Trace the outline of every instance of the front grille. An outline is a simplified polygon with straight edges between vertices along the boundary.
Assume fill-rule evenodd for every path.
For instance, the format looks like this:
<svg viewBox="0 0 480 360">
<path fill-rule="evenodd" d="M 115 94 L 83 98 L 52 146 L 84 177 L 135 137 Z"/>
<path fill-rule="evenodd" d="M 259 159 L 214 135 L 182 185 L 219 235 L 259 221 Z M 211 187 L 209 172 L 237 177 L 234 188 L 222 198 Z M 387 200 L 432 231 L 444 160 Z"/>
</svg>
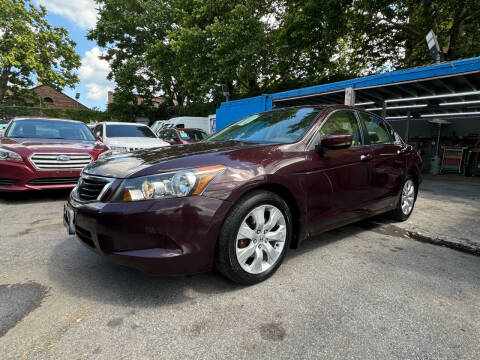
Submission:
<svg viewBox="0 0 480 360">
<path fill-rule="evenodd" d="M 42 170 L 72 170 L 83 169 L 86 165 L 90 163 L 92 159 L 89 154 L 81 153 L 36 153 L 31 156 L 30 159 L 36 168 Z"/>
<path fill-rule="evenodd" d="M 79 177 L 69 177 L 65 178 L 40 178 L 31 180 L 28 184 L 31 185 L 35 186 L 50 185 L 75 185 L 78 181 Z"/>
<path fill-rule="evenodd" d="M 13 184 L 13 180 L 11 179 L 0 179 L 0 186 L 9 186 Z"/>
<path fill-rule="evenodd" d="M 92 238 L 91 233 L 85 229 L 82 228 L 76 225 L 75 228 L 76 235 L 78 236 L 80 240 L 81 240 L 89 246 L 93 248 L 95 247 Z"/>
<path fill-rule="evenodd" d="M 82 176 L 77 185 L 77 190 L 78 198 L 83 201 L 90 201 L 97 200 L 107 186 L 111 185 L 111 180 L 106 178 L 97 177 L 91 176 Z"/>
</svg>

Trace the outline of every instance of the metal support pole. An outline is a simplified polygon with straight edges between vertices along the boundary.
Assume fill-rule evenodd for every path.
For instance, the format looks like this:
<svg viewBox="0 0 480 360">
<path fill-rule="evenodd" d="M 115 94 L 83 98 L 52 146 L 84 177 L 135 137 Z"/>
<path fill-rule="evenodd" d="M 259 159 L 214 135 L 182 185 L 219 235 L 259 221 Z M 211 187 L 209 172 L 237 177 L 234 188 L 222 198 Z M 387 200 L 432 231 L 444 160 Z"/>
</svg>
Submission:
<svg viewBox="0 0 480 360">
<path fill-rule="evenodd" d="M 387 114 L 387 110 L 386 103 L 384 100 L 382 103 L 382 118 L 385 119 Z"/>
<path fill-rule="evenodd" d="M 411 114 L 410 110 L 407 114 L 406 127 L 405 135 L 405 139 L 404 139 L 406 143 L 408 143 L 409 137 L 409 132 L 410 122 Z"/>
<path fill-rule="evenodd" d="M 355 90 L 351 87 L 347 87 L 349 88 L 345 88 L 345 100 L 344 104 L 347 105 L 353 106 L 355 103 Z"/>
</svg>

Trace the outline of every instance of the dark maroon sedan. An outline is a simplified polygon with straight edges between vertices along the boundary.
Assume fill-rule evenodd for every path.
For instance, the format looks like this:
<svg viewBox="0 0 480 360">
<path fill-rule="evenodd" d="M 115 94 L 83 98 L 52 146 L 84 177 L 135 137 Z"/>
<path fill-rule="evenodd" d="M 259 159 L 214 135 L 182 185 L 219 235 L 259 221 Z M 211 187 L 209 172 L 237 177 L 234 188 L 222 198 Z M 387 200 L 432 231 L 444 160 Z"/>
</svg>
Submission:
<svg viewBox="0 0 480 360">
<path fill-rule="evenodd" d="M 182 128 L 167 128 L 165 129 L 161 129 L 157 134 L 159 138 L 167 142 L 172 145 L 181 144 L 186 144 L 198 142 L 204 140 L 208 136 L 207 133 L 202 130 L 198 129 Z"/>
<path fill-rule="evenodd" d="M 86 167 L 77 187 L 73 190 L 66 206 L 64 220 L 71 234 L 75 233 L 85 245 L 115 262 L 140 269 L 151 274 L 187 274 L 207 271 L 215 267 L 228 278 L 243 284 L 252 284 L 266 279 L 279 267 L 288 248 L 297 246 L 307 237 L 377 214 L 389 212 L 395 219 L 406 220 L 413 210 L 420 180 L 421 159 L 418 154 L 399 137 L 385 121 L 375 115 L 345 106 L 285 108 L 253 115 L 238 121 L 200 143 L 140 151 L 98 161 Z"/>
<path fill-rule="evenodd" d="M 92 161 L 109 148 L 97 141 L 85 124 L 79 121 L 41 118 L 14 118 L 9 124 L 3 137 L 0 137 L 0 192 L 69 188 L 73 188 L 77 182 L 83 167 Z"/>
</svg>

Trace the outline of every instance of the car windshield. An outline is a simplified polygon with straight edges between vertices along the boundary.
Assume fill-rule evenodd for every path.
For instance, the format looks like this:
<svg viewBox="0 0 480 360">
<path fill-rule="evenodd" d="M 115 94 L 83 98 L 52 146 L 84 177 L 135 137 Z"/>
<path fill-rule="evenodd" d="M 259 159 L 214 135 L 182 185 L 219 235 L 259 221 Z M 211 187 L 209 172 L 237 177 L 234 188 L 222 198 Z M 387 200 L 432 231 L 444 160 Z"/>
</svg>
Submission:
<svg viewBox="0 0 480 360">
<path fill-rule="evenodd" d="M 297 141 L 313 123 L 323 109 L 317 108 L 295 108 L 293 109 L 283 109 L 252 115 L 238 121 L 229 126 L 207 139 L 209 141 L 226 141 L 233 140 L 246 142 L 270 144 L 277 143 L 291 143 Z"/>
<path fill-rule="evenodd" d="M 189 141 L 199 141 L 204 139 L 208 136 L 205 132 L 198 130 L 179 130 L 178 132 L 182 140 Z"/>
<path fill-rule="evenodd" d="M 106 129 L 106 134 L 107 138 L 122 137 L 141 137 L 156 138 L 155 134 L 151 130 L 149 127 L 140 125 L 132 125 L 114 124 L 110 124 L 112 125 L 107 124 Z"/>
<path fill-rule="evenodd" d="M 37 119 L 26 119 L 24 120 L 13 120 L 5 136 L 12 138 L 32 138 L 63 139 L 76 140 L 95 141 L 94 136 L 85 124 L 77 122 L 55 120 Z"/>
</svg>

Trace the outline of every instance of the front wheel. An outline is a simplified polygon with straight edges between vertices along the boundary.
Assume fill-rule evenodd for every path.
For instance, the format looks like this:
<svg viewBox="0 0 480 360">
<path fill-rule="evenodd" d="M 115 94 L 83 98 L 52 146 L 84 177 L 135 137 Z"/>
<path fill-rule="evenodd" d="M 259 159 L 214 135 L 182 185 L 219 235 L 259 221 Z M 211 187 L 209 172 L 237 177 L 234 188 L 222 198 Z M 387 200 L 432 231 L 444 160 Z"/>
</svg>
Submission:
<svg viewBox="0 0 480 360">
<path fill-rule="evenodd" d="M 391 212 L 393 219 L 400 221 L 404 221 L 408 219 L 412 212 L 415 204 L 417 194 L 417 190 L 416 183 L 412 177 L 408 176 L 404 182 L 397 205 L 396 209 Z"/>
<path fill-rule="evenodd" d="M 289 245 L 292 231 L 291 214 L 287 204 L 279 195 L 266 191 L 255 191 L 243 198 L 234 207 L 223 224 L 217 246 L 216 259 L 216 268 L 224 275 L 232 280 L 241 284 L 248 285 L 254 284 L 264 280 L 273 274 L 278 268 L 283 260 L 286 251 Z"/>
</svg>

